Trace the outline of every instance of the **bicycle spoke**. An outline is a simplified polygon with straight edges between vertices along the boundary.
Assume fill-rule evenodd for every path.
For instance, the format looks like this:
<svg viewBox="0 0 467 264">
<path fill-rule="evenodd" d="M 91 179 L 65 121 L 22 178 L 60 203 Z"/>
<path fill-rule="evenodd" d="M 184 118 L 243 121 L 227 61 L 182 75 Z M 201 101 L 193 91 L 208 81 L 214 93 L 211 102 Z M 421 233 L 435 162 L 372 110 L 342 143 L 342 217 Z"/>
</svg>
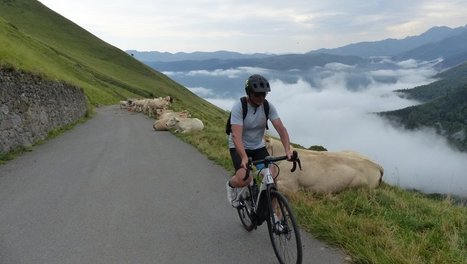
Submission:
<svg viewBox="0 0 467 264">
<path fill-rule="evenodd" d="M 272 244 L 277 257 L 280 263 L 301 263 L 302 257 L 301 241 L 299 231 L 295 221 L 295 219 L 285 198 L 279 192 L 272 191 L 271 194 L 273 209 L 278 221 L 277 223 L 275 218 L 272 224 L 270 218 L 268 221 L 268 227 Z"/>
<path fill-rule="evenodd" d="M 246 198 L 248 199 L 243 199 L 240 201 L 240 205 L 237 209 L 238 214 L 244 228 L 248 231 L 249 231 L 253 230 L 254 226 L 254 222 L 252 217 L 252 213 L 253 209 L 252 202 L 250 197 Z"/>
</svg>

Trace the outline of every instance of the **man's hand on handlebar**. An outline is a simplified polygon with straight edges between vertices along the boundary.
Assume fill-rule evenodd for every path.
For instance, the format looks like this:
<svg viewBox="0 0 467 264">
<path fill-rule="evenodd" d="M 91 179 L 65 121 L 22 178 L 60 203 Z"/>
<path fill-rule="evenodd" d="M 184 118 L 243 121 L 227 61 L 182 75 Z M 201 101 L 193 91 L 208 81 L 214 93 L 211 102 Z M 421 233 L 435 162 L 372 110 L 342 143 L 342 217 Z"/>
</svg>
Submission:
<svg viewBox="0 0 467 264">
<path fill-rule="evenodd" d="M 301 162 L 299 158 L 298 159 L 298 155 L 297 151 L 293 151 L 293 154 L 291 160 L 288 160 L 293 162 L 293 166 L 291 170 L 291 172 L 294 172 L 296 169 L 297 165 L 297 163 L 299 168 L 301 171 Z"/>
<path fill-rule="evenodd" d="M 289 149 L 290 150 L 286 151 L 287 160 L 289 161 L 293 161 L 293 158 L 294 152 L 297 153 L 294 151 L 293 151 Z"/>
</svg>

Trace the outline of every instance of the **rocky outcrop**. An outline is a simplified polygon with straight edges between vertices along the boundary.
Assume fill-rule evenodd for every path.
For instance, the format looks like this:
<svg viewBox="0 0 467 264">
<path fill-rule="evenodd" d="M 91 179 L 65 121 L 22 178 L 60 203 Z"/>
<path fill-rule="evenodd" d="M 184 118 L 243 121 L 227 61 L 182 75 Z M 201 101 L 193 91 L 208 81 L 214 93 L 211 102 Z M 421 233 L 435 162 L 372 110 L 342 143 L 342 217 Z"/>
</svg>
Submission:
<svg viewBox="0 0 467 264">
<path fill-rule="evenodd" d="M 37 75 L 15 70 L 11 68 L 0 68 L 0 153 L 5 153 L 22 146 L 30 146 L 40 140 L 45 139 L 50 131 L 75 122 L 86 114 L 87 107 L 87 102 L 83 90 L 74 86 L 60 82 L 47 80 Z"/>
</svg>

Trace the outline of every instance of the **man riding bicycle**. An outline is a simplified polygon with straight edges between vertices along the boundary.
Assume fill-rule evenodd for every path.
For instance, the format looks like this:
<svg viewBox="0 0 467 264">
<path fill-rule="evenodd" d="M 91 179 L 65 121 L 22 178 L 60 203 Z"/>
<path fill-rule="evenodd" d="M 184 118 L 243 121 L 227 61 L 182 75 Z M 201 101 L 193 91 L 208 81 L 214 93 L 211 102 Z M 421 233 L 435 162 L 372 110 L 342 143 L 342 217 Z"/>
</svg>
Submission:
<svg viewBox="0 0 467 264">
<path fill-rule="evenodd" d="M 228 142 L 230 153 L 235 170 L 235 174 L 232 177 L 226 184 L 228 202 L 234 207 L 238 207 L 238 203 L 239 194 L 243 191 L 243 187 L 247 186 L 251 181 L 253 177 L 249 177 L 245 182 L 243 179 L 247 170 L 248 158 L 250 157 L 254 160 L 264 159 L 269 154 L 265 147 L 264 136 L 267 125 L 267 119 L 269 119 L 278 133 L 285 150 L 288 160 L 290 160 L 292 156 L 290 145 L 289 135 L 280 118 L 275 107 L 265 99 L 267 93 L 271 91 L 269 83 L 263 76 L 256 74 L 249 77 L 245 84 L 246 100 L 246 105 L 247 109 L 243 109 L 242 101 L 240 100 L 232 106 L 230 121 L 231 127 Z M 269 106 L 265 108 L 265 105 Z"/>
</svg>

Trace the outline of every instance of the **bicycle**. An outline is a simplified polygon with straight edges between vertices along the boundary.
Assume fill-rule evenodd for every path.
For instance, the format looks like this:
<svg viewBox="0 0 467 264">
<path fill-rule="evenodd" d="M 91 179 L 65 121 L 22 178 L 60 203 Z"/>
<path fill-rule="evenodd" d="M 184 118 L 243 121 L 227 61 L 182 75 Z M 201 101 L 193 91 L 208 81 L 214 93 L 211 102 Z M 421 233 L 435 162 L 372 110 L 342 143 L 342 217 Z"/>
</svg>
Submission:
<svg viewBox="0 0 467 264">
<path fill-rule="evenodd" d="M 302 247 L 300 234 L 295 217 L 287 200 L 278 190 L 275 184 L 274 179 L 269 166 L 274 165 L 277 169 L 277 177 L 280 172 L 279 168 L 275 162 L 288 159 L 286 155 L 278 157 L 269 156 L 264 159 L 253 161 L 250 157 L 247 168 L 247 172 L 243 180 L 247 181 L 253 164 L 257 166 L 261 164 L 265 165 L 258 170 L 257 176 L 263 175 L 260 188 L 254 179 L 245 191 L 240 196 L 237 211 L 244 228 L 249 232 L 261 225 L 265 221 L 267 221 L 268 231 L 275 254 L 281 264 L 292 263 L 302 264 Z M 297 163 L 301 169 L 300 161 L 298 157 L 298 153 L 294 150 L 292 160 L 293 162 L 293 167 L 291 171 L 295 171 Z"/>
</svg>

